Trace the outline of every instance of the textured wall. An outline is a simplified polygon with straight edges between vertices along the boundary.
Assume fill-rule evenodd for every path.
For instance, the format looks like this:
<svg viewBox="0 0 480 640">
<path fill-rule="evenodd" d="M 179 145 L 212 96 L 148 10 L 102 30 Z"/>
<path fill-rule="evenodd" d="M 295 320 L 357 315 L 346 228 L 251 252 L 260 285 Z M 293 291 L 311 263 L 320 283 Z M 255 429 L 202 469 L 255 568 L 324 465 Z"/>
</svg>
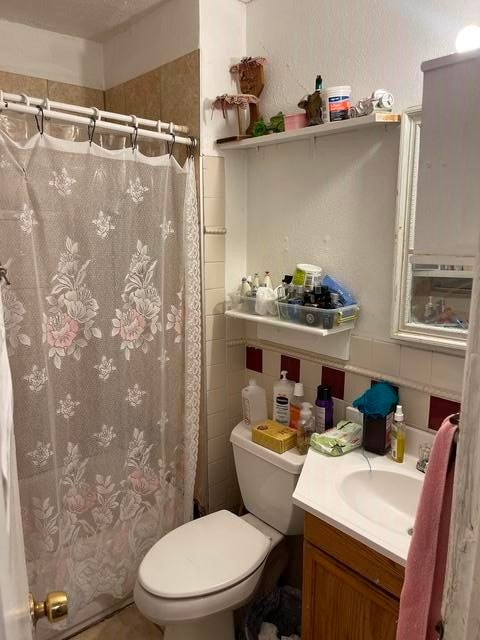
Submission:
<svg viewBox="0 0 480 640">
<path fill-rule="evenodd" d="M 390 318 L 399 131 L 378 129 L 318 139 L 315 145 L 310 141 L 301 142 L 249 152 L 248 169 L 248 208 L 247 259 L 249 271 L 270 269 L 278 276 L 289 271 L 296 262 L 310 261 L 321 265 L 351 286 L 362 304 L 362 316 L 355 333 L 388 340 Z M 298 111 L 296 104 L 305 92 L 313 89 L 316 74 L 321 73 L 326 85 L 352 84 L 354 97 L 362 97 L 378 87 L 386 87 L 394 93 L 398 109 L 420 103 L 422 80 L 420 68 L 421 61 L 452 51 L 456 34 L 463 24 L 480 20 L 480 4 L 475 0 L 424 0 L 420 3 L 372 0 L 344 3 L 319 2 L 315 0 L 258 0 L 247 5 L 247 54 L 267 56 L 266 88 L 262 97 L 262 110 L 266 113 Z"/>
<path fill-rule="evenodd" d="M 40 78 L 47 77 L 60 82 L 103 89 L 104 85 L 103 50 L 101 43 L 14 23 L 0 20 L 0 65 L 3 70 L 13 73 Z"/>
<path fill-rule="evenodd" d="M 307 91 L 313 90 L 316 74 L 321 73 L 326 85 L 352 84 L 354 97 L 360 98 L 379 87 L 389 88 L 394 94 L 398 105 L 402 109 L 420 102 L 422 80 L 420 68 L 421 61 L 453 52 L 456 34 L 464 25 L 480 22 L 480 5 L 477 0 L 431 0 L 395 2 L 391 0 L 359 0 L 347 2 L 332 2 L 313 0 L 256 0 L 247 5 L 247 54 L 252 55 L 265 55 L 269 61 L 267 69 L 267 87 L 262 99 L 265 109 L 269 113 L 284 109 L 295 109 L 298 101 Z"/>
<path fill-rule="evenodd" d="M 158 7 L 155 11 L 149 12 L 124 30 L 110 38 L 104 43 L 105 87 L 110 88 L 153 69 L 170 61 L 179 58 L 199 47 L 199 35 L 198 0 L 167 0 Z"/>
</svg>

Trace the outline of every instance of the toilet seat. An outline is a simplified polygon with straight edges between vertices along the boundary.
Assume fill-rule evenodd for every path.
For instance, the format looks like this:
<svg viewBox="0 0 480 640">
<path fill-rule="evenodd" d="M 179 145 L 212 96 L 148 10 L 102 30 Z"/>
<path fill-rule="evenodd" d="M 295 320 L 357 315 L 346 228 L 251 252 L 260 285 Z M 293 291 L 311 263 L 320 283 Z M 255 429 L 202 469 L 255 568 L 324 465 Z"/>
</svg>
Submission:
<svg viewBox="0 0 480 640">
<path fill-rule="evenodd" d="M 138 576 L 138 582 L 145 591 L 154 596 L 166 599 L 185 599 L 206 596 L 225 590 L 240 583 L 262 566 L 272 546 L 272 539 L 244 520 L 228 511 L 222 510 L 185 524 L 169 533 L 153 546 L 141 563 Z"/>
</svg>

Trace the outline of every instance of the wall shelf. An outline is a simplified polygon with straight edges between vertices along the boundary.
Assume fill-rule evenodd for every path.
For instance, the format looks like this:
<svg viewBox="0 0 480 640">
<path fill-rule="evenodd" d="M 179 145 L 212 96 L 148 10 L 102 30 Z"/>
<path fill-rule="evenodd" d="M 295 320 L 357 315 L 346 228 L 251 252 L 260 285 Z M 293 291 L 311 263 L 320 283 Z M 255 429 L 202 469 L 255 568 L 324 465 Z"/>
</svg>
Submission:
<svg viewBox="0 0 480 640">
<path fill-rule="evenodd" d="M 319 137 L 366 129 L 373 127 L 388 126 L 395 125 L 397 127 L 401 120 L 401 116 L 397 114 L 374 113 L 369 115 L 342 121 L 298 129 L 296 130 L 266 135 L 237 141 L 221 143 L 217 143 L 220 148 L 224 150 L 241 150 L 281 144 L 293 141 L 307 139 L 314 139 Z"/>
<path fill-rule="evenodd" d="M 350 334 L 355 325 L 355 320 L 340 325 L 331 329 L 326 329 L 308 326 L 280 320 L 274 317 L 256 315 L 236 310 L 228 310 L 224 313 L 227 317 L 239 319 L 257 324 L 257 335 L 259 339 L 317 353 L 344 360 L 349 360 L 350 342 Z"/>
</svg>

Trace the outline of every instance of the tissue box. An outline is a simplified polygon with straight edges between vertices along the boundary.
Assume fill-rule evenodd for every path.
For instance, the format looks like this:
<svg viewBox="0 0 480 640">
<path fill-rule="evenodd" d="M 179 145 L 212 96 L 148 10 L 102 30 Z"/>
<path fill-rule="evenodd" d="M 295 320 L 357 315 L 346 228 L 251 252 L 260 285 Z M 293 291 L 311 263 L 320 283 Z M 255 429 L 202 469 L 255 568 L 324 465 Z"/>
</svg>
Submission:
<svg viewBox="0 0 480 640">
<path fill-rule="evenodd" d="M 252 441 L 271 450 L 281 454 L 296 446 L 296 442 L 297 434 L 296 430 L 271 420 L 267 420 L 255 425 L 252 429 Z"/>
</svg>

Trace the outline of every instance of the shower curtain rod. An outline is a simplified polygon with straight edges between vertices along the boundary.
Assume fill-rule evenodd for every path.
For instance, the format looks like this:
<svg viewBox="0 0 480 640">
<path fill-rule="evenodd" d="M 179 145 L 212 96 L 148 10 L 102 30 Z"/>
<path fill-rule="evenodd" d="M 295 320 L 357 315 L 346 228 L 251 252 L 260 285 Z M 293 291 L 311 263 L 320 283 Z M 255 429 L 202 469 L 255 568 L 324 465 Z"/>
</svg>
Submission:
<svg viewBox="0 0 480 640">
<path fill-rule="evenodd" d="M 0 91 L 0 112 L 9 111 L 37 116 L 42 115 L 47 120 L 56 120 L 74 124 L 94 125 L 95 129 L 118 133 L 128 134 L 140 138 L 147 138 L 165 141 L 195 147 L 197 143 L 196 138 L 186 137 L 188 133 L 188 127 L 160 121 L 156 121 L 138 117 L 134 115 L 119 114 L 98 109 L 94 107 L 90 108 L 53 101 L 46 99 L 34 98 L 24 94 L 13 94 Z M 155 128 L 155 130 L 142 129 L 139 125 Z M 116 120 L 118 122 L 110 122 L 103 119 Z"/>
</svg>

